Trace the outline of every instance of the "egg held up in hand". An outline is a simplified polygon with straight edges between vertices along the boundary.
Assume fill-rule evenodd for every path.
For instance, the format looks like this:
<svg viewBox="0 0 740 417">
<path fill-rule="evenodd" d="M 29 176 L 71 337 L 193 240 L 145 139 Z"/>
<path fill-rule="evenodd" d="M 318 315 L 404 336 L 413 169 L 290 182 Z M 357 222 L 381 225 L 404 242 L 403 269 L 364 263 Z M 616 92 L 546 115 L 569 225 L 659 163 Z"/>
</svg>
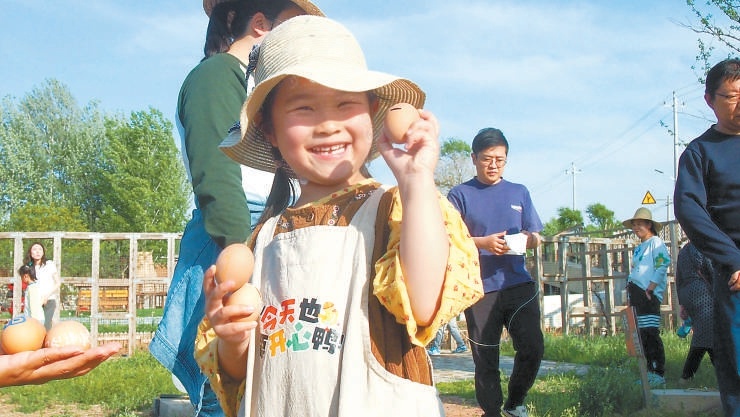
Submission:
<svg viewBox="0 0 740 417">
<path fill-rule="evenodd" d="M 22 316 L 18 316 L 6 324 L 0 336 L 0 346 L 5 354 L 13 354 L 25 351 L 31 351 L 39 349 L 42 347 L 46 334 L 46 330 L 44 326 L 40 321 L 30 317 Z"/>
<path fill-rule="evenodd" d="M 234 281 L 238 289 L 250 280 L 254 266 L 254 256 L 247 244 L 237 243 L 226 246 L 219 255 L 216 262 L 216 267 L 215 278 L 218 283 L 222 283 L 229 280 Z"/>
<path fill-rule="evenodd" d="M 245 305 L 254 307 L 254 312 L 248 316 L 237 321 L 254 321 L 258 319 L 263 305 L 261 295 L 258 289 L 249 283 L 245 284 L 239 289 L 228 295 L 228 297 L 225 301 L 225 305 Z"/>
<path fill-rule="evenodd" d="M 55 324 L 47 333 L 44 342 L 44 347 L 52 347 L 56 348 L 70 346 L 76 346 L 85 349 L 89 349 L 91 345 L 90 333 L 84 325 L 76 321 L 68 320 Z"/>
<path fill-rule="evenodd" d="M 411 125 L 420 118 L 419 110 L 412 105 L 407 103 L 397 103 L 388 110 L 385 118 L 383 132 L 390 139 L 392 143 L 399 144 L 405 143 L 404 137 Z"/>
</svg>

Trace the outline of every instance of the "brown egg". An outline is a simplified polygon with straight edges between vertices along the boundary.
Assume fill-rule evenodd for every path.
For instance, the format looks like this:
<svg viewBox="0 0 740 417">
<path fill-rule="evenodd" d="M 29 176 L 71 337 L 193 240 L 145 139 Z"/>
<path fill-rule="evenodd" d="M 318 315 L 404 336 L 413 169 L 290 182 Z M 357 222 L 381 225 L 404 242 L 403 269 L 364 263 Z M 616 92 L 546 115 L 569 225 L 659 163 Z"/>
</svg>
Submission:
<svg viewBox="0 0 740 417">
<path fill-rule="evenodd" d="M 226 246 L 220 254 L 216 262 L 216 273 L 215 277 L 218 283 L 222 283 L 228 280 L 233 280 L 238 288 L 248 282 L 252 274 L 254 266 L 254 257 L 252 252 L 246 244 L 237 243 Z"/>
<path fill-rule="evenodd" d="M 40 321 L 30 317 L 22 316 L 18 316 L 6 324 L 0 336 L 0 346 L 5 354 L 14 354 L 19 352 L 36 350 L 42 347 L 46 331 L 44 326 Z"/>
<path fill-rule="evenodd" d="M 253 313 L 246 317 L 237 321 L 254 321 L 258 319 L 263 305 L 261 295 L 258 289 L 254 286 L 248 283 L 243 285 L 240 289 L 230 294 L 226 300 L 224 305 L 233 305 L 237 304 L 241 305 L 254 306 L 255 309 Z"/>
<path fill-rule="evenodd" d="M 384 123 L 384 133 L 393 143 L 400 144 L 405 143 L 404 137 L 412 123 L 420 118 L 419 111 L 413 105 L 406 103 L 397 103 L 388 110 Z"/>
<path fill-rule="evenodd" d="M 54 325 L 48 332 L 44 341 L 44 347 L 54 347 L 77 346 L 85 349 L 89 349 L 91 344 L 90 334 L 87 328 L 82 324 L 76 321 L 70 320 L 62 321 Z"/>
</svg>

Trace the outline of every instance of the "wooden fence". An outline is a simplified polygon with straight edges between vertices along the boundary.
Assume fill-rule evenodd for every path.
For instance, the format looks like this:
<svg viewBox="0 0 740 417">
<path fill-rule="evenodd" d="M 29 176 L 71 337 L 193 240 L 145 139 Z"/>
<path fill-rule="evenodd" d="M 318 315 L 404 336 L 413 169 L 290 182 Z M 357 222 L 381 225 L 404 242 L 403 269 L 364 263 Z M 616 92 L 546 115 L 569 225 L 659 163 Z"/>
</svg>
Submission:
<svg viewBox="0 0 740 417">
<path fill-rule="evenodd" d="M 634 247 L 639 241 L 630 231 L 608 238 L 589 237 L 575 234 L 544 238 L 543 243 L 528 260 L 528 266 L 533 276 L 538 278 L 540 289 L 540 306 L 546 306 L 545 297 L 558 296 L 560 303 L 559 308 L 543 310 L 543 327 L 547 330 L 568 334 L 575 328 L 588 334 L 605 333 L 613 334 L 621 330 L 626 300 L 626 280 L 629 274 Z M 665 326 L 671 329 L 675 326 L 679 311 L 676 290 L 674 268 L 678 249 L 685 238 L 677 222 L 673 221 L 666 224 L 660 234 L 670 251 L 672 262 L 668 270 L 667 285 L 661 310 Z M 557 320 L 548 320 L 547 314 L 558 314 Z M 549 324 L 556 322 L 561 325 Z"/>
<path fill-rule="evenodd" d="M 54 260 L 62 281 L 60 307 L 55 315 L 58 321 L 60 310 L 74 310 L 75 315 L 89 317 L 92 344 L 97 346 L 98 342 L 120 340 L 130 356 L 134 349 L 151 339 L 151 335 L 137 333 L 137 308 L 162 308 L 175 265 L 181 234 L 169 233 L 97 233 L 75 232 L 0 232 L 0 285 L 3 290 L 2 294 L 7 296 L 6 286 L 13 282 L 12 300 L 6 300 L 12 307 L 13 315 L 20 314 L 22 291 L 17 271 L 24 261 L 28 248 L 35 242 L 40 242 L 45 246 L 47 258 Z M 100 335 L 99 328 L 101 323 L 127 323 L 128 333 Z"/>
<path fill-rule="evenodd" d="M 48 259 L 53 259 L 59 269 L 63 285 L 61 308 L 89 321 L 93 346 L 105 341 L 117 340 L 122 342 L 130 356 L 136 348 L 146 347 L 152 336 L 150 332 L 137 332 L 137 308 L 162 308 L 174 269 L 181 233 L 92 233 L 70 232 L 0 232 L 0 289 L 20 282 L 16 269 L 23 263 L 27 249 L 33 242 L 40 241 L 45 245 Z M 528 267 L 540 285 L 539 301 L 542 308 L 553 296 L 559 298 L 559 305 L 552 309 L 543 308 L 543 329 L 567 334 L 575 331 L 588 334 L 605 333 L 613 334 L 621 331 L 625 299 L 624 290 L 636 238 L 629 231 L 610 238 L 599 238 L 573 234 L 546 238 L 527 260 Z M 667 290 L 662 309 L 665 325 L 672 329 L 678 316 L 678 307 L 673 269 L 679 244 L 685 239 L 676 222 L 669 222 L 660 234 L 669 247 L 674 261 L 669 269 Z M 99 326 L 112 321 L 128 323 L 128 333 L 99 333 Z M 15 315 L 21 311 L 21 285 L 13 285 L 12 296 L 6 297 Z M 160 318 L 148 317 L 156 321 Z"/>
</svg>

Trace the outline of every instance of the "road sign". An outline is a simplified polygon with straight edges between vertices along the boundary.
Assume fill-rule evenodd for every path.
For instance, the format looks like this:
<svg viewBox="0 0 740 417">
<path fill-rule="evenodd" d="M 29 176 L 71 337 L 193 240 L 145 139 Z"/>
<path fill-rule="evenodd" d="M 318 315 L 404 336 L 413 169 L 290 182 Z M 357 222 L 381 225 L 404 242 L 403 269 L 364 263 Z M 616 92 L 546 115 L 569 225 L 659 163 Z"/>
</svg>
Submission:
<svg viewBox="0 0 740 417">
<path fill-rule="evenodd" d="M 655 199 L 649 191 L 648 190 L 643 198 L 642 203 L 643 205 L 648 204 L 656 204 L 656 200 Z"/>
</svg>

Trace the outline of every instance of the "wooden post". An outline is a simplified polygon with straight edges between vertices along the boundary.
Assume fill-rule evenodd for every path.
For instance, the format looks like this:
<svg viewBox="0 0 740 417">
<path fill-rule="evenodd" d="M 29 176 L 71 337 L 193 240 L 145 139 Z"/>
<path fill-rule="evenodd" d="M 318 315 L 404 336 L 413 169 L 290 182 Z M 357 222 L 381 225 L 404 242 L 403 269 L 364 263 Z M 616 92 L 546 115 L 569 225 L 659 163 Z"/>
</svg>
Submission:
<svg viewBox="0 0 740 417">
<path fill-rule="evenodd" d="M 57 268 L 57 272 L 60 277 L 60 282 L 61 284 L 62 276 L 63 261 L 62 252 L 62 233 L 55 233 L 53 237 L 53 259 L 55 264 Z M 57 293 L 57 299 L 58 305 L 54 312 L 54 315 L 52 319 L 52 323 L 58 323 L 60 318 L 60 313 L 62 308 L 62 304 L 61 289 Z"/>
<path fill-rule="evenodd" d="M 99 295 L 100 269 L 100 248 L 101 240 L 100 235 L 97 234 L 92 236 L 92 249 L 91 272 L 91 280 L 90 278 L 91 290 L 90 321 L 91 341 L 91 346 L 98 346 L 99 315 L 97 314 Z"/>
<path fill-rule="evenodd" d="M 24 252 L 22 235 L 18 234 L 14 234 L 14 267 L 13 276 L 18 278 L 14 279 L 13 292 L 13 318 L 21 314 L 22 283 L 22 281 L 18 275 L 18 270 L 23 263 Z"/>
<path fill-rule="evenodd" d="M 558 253 L 560 264 L 560 287 L 561 309 L 561 317 L 562 335 L 569 335 L 569 315 L 568 292 L 567 254 L 567 250 L 569 238 L 567 237 L 560 237 L 558 244 Z"/>
<path fill-rule="evenodd" d="M 637 325 L 635 308 L 629 305 L 625 310 L 628 329 L 625 333 L 625 338 L 627 347 L 627 351 L 629 355 L 637 358 L 639 367 L 641 383 L 642 387 L 644 404 L 645 408 L 650 408 L 651 404 L 651 393 L 647 373 L 647 365 L 640 337 L 639 330 Z"/>
<path fill-rule="evenodd" d="M 128 354 L 133 355 L 136 338 L 136 305 L 135 301 L 136 293 L 136 285 L 138 249 L 138 235 L 133 235 L 130 237 L 129 254 L 129 264 L 128 289 L 128 320 L 129 324 L 128 335 Z"/>
<path fill-rule="evenodd" d="M 543 273 L 543 269 L 541 259 L 541 245 L 534 248 L 533 252 L 535 279 L 538 290 L 538 304 L 540 307 L 540 321 L 541 331 L 545 332 L 544 319 L 544 310 L 542 307 L 544 304 L 544 292 Z"/>
</svg>

